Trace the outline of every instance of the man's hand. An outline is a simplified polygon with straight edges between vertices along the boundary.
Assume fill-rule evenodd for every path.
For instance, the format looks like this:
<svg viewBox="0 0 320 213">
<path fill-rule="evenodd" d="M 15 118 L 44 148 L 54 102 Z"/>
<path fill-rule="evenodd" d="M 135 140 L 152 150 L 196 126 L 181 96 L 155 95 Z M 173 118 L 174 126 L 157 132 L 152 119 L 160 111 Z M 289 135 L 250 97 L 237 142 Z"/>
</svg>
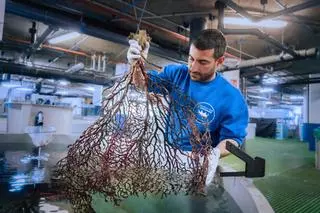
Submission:
<svg viewBox="0 0 320 213">
<path fill-rule="evenodd" d="M 141 46 L 138 43 L 138 41 L 132 39 L 128 41 L 130 46 L 128 50 L 127 55 L 128 63 L 131 64 L 132 64 L 141 58 L 141 56 L 145 59 L 147 59 L 149 49 L 150 45 L 147 41 L 145 48 L 142 50 Z"/>
<path fill-rule="evenodd" d="M 213 148 L 209 156 L 208 157 L 208 173 L 206 178 L 205 185 L 207 186 L 212 182 L 218 165 L 220 157 L 220 149 L 218 148 Z"/>
<path fill-rule="evenodd" d="M 239 145 L 235 140 L 231 139 L 227 139 L 220 141 L 220 143 L 215 147 L 218 148 L 219 148 L 221 154 L 221 158 L 225 157 L 231 153 L 226 149 L 226 142 L 228 141 L 232 143 L 234 145 L 238 147 L 239 147 Z"/>
</svg>

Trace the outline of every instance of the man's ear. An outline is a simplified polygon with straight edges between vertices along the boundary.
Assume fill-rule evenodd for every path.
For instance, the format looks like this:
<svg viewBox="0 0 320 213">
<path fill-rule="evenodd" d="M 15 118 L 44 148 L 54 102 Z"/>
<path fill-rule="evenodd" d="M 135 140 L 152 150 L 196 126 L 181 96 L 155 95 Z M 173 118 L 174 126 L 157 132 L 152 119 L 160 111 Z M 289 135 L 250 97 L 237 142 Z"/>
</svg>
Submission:
<svg viewBox="0 0 320 213">
<path fill-rule="evenodd" d="M 225 59 L 225 58 L 226 57 L 222 56 L 216 60 L 216 65 L 219 66 L 223 64 Z"/>
</svg>

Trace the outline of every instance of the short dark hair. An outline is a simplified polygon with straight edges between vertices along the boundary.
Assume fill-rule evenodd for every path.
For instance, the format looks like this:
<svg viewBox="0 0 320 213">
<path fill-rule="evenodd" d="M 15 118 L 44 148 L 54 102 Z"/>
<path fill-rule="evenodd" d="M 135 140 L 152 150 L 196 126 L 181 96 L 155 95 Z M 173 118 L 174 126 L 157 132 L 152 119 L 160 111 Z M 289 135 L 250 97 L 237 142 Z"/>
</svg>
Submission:
<svg viewBox="0 0 320 213">
<path fill-rule="evenodd" d="M 191 43 L 192 44 L 198 49 L 203 50 L 214 49 L 214 54 L 213 56 L 215 59 L 219 58 L 224 55 L 226 48 L 226 40 L 223 34 L 223 33 L 216 29 L 204 29 L 206 30 L 202 30 L 199 34 Z"/>
</svg>

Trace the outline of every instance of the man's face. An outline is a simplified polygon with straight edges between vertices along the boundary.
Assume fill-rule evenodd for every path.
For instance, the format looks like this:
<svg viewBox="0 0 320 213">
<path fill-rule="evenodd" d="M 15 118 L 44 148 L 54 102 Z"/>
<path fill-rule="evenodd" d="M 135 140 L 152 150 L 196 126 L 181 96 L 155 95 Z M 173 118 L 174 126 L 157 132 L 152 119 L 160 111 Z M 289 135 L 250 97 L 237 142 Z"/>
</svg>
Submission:
<svg viewBox="0 0 320 213">
<path fill-rule="evenodd" d="M 193 44 L 192 44 L 189 51 L 189 55 L 188 64 L 190 76 L 192 80 L 202 82 L 206 82 L 212 80 L 214 77 L 216 68 L 218 65 L 223 63 L 224 59 L 225 58 L 221 57 L 218 59 L 214 59 L 213 55 L 214 53 L 214 49 L 202 50 L 197 49 Z"/>
</svg>

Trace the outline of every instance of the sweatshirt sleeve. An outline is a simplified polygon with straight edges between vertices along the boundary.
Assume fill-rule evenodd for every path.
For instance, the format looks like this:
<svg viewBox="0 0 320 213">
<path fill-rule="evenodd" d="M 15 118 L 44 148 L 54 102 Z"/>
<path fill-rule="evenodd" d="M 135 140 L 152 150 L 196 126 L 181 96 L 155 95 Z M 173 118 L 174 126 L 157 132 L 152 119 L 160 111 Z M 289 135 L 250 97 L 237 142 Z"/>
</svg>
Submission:
<svg viewBox="0 0 320 213">
<path fill-rule="evenodd" d="M 240 92 L 237 94 L 239 98 L 236 98 L 232 103 L 227 105 L 229 109 L 224 111 L 228 112 L 223 116 L 223 118 L 221 124 L 219 142 L 226 139 L 232 139 L 236 141 L 240 144 L 241 146 L 247 134 L 246 129 L 248 125 L 249 118 L 248 113 L 248 108 L 246 103 Z"/>
<path fill-rule="evenodd" d="M 176 76 L 178 72 L 179 66 L 175 65 L 169 65 L 165 67 L 164 68 L 161 72 L 160 72 L 152 70 L 148 71 L 147 73 L 149 77 L 149 82 L 148 89 L 150 92 L 161 93 L 165 94 L 171 92 Z"/>
</svg>

